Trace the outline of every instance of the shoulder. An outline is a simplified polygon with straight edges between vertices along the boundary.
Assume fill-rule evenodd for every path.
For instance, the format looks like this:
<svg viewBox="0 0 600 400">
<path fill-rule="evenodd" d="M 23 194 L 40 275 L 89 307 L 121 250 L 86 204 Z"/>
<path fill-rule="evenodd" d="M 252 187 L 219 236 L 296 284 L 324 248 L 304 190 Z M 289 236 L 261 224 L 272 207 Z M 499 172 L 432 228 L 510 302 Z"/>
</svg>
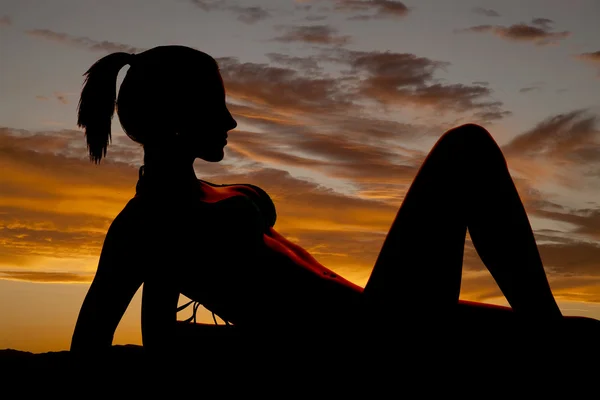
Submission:
<svg viewBox="0 0 600 400">
<path fill-rule="evenodd" d="M 242 184 L 223 184 L 219 185 L 204 181 L 203 182 L 217 188 L 225 188 L 229 191 L 234 191 L 238 196 L 250 201 L 258 210 L 263 217 L 266 224 L 271 227 L 274 226 L 277 218 L 275 205 L 268 193 L 263 189 L 256 185 L 244 183 Z"/>
<path fill-rule="evenodd" d="M 254 193 L 249 197 L 254 201 L 261 212 L 264 216 L 268 225 L 272 228 L 275 224 L 277 215 L 275 206 L 271 198 L 265 190 L 255 185 L 249 184 L 243 184 L 239 186 L 249 188 Z"/>
</svg>

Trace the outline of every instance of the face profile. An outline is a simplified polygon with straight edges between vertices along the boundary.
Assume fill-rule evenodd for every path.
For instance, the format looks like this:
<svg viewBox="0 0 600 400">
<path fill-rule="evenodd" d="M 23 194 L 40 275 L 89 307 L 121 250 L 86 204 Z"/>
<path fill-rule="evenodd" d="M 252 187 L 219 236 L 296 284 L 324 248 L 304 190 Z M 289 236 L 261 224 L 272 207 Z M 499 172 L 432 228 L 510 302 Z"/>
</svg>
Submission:
<svg viewBox="0 0 600 400">
<path fill-rule="evenodd" d="M 177 134 L 183 142 L 183 146 L 191 151 L 194 158 L 199 158 L 209 162 L 220 162 L 224 156 L 224 148 L 227 144 L 228 132 L 236 128 L 237 124 L 227 107 L 225 90 L 221 76 L 217 71 L 217 79 L 210 83 L 204 80 L 196 85 L 190 85 L 185 89 L 194 91 L 183 99 L 185 104 L 182 108 L 181 113 L 177 119 L 178 123 Z"/>
<path fill-rule="evenodd" d="M 225 89 L 216 60 L 207 54 L 185 46 L 159 46 L 138 54 L 114 53 L 100 59 L 85 73 L 86 79 L 81 95 L 78 112 L 78 125 L 85 129 L 90 157 L 96 164 L 105 156 L 111 136 L 110 123 L 115 108 L 124 132 L 133 140 L 144 147 L 145 159 L 158 157 L 163 159 L 189 161 L 198 158 L 211 162 L 217 162 L 223 159 L 228 132 L 238 125 L 227 108 Z M 120 69 L 126 64 L 131 65 L 117 93 L 113 90 Z"/>
</svg>

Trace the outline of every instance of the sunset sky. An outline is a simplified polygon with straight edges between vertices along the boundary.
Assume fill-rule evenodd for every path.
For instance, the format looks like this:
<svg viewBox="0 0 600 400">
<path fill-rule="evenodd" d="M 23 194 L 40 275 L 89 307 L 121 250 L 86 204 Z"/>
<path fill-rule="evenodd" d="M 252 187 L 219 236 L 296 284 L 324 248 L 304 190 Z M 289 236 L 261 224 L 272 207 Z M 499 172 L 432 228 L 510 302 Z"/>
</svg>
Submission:
<svg viewBox="0 0 600 400">
<path fill-rule="evenodd" d="M 407 189 L 428 151 L 445 130 L 467 121 L 483 124 L 501 145 L 531 221 L 551 286 L 564 313 L 600 318 L 600 29 L 600 2 L 596 0 L 404 0 L 296 0 L 104 0 L 2 0 L 0 10 L 0 347 L 38 352 L 68 349 L 78 311 L 96 268 L 105 233 L 113 219 L 133 195 L 143 150 L 123 133 L 117 117 L 113 120 L 113 140 L 106 159 L 96 166 L 88 160 L 83 132 L 76 127 L 76 110 L 84 72 L 103 55 L 119 51 L 138 53 L 158 45 L 181 44 L 201 50 L 218 59 L 237 129 L 231 132 L 222 163 L 195 162 L 197 177 L 218 183 L 251 183 L 262 187 L 272 196 L 278 211 L 277 230 L 310 251 L 320 262 L 359 285 L 365 285 L 386 234 Z M 467 238 L 461 298 L 505 305 L 505 300 Z M 140 295 L 139 291 L 118 328 L 114 343 L 140 343 Z M 213 321 L 206 311 L 201 319 Z"/>
</svg>

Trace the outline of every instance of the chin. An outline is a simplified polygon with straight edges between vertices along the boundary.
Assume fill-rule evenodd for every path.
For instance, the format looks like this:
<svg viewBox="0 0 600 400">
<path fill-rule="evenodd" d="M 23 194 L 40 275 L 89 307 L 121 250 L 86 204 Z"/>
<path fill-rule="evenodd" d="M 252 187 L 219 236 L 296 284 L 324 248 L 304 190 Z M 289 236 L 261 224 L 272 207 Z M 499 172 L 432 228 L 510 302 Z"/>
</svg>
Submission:
<svg viewBox="0 0 600 400">
<path fill-rule="evenodd" d="M 203 154 L 198 157 L 208 162 L 219 162 L 223 160 L 224 156 L 224 151 L 219 151 L 221 152 L 216 152 L 209 154 Z"/>
</svg>

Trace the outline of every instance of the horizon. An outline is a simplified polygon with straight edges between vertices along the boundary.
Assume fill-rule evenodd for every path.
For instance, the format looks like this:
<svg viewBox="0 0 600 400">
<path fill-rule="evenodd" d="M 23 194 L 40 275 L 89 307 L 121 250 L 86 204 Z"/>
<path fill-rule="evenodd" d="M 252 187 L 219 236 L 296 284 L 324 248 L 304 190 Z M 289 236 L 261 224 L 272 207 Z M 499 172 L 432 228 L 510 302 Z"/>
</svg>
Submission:
<svg viewBox="0 0 600 400">
<path fill-rule="evenodd" d="M 273 0 L 164 0 L 119 2 L 7 0 L 0 7 L 0 99 L 0 165 L 3 171 L 0 182 L 0 347 L 37 352 L 68 349 L 79 308 L 95 272 L 106 229 L 134 193 L 144 151 L 124 134 L 115 113 L 107 155 L 98 166 L 89 161 L 83 131 L 76 126 L 76 110 L 85 71 L 102 56 L 119 51 L 138 53 L 158 45 L 179 44 L 202 50 L 217 59 L 224 79 L 229 109 L 239 126 L 230 132 L 223 162 L 195 161 L 197 177 L 216 183 L 252 183 L 270 193 L 278 212 L 277 231 L 308 250 L 320 263 L 363 287 L 406 191 L 426 155 L 440 136 L 450 128 L 470 121 L 487 127 L 503 151 L 534 231 L 551 288 L 564 314 L 600 318 L 600 61 L 600 30 L 594 18 L 600 14 L 600 2 L 581 0 L 567 4 L 558 0 L 414 1 L 309 0 L 282 2 Z M 461 299 L 501 304 L 508 304 L 483 264 L 466 235 Z M 115 334 L 115 344 L 140 344 L 140 289 Z M 202 311 L 199 321 L 212 322 L 211 313 Z M 127 66 L 119 73 L 119 85 L 126 73 Z"/>
</svg>

